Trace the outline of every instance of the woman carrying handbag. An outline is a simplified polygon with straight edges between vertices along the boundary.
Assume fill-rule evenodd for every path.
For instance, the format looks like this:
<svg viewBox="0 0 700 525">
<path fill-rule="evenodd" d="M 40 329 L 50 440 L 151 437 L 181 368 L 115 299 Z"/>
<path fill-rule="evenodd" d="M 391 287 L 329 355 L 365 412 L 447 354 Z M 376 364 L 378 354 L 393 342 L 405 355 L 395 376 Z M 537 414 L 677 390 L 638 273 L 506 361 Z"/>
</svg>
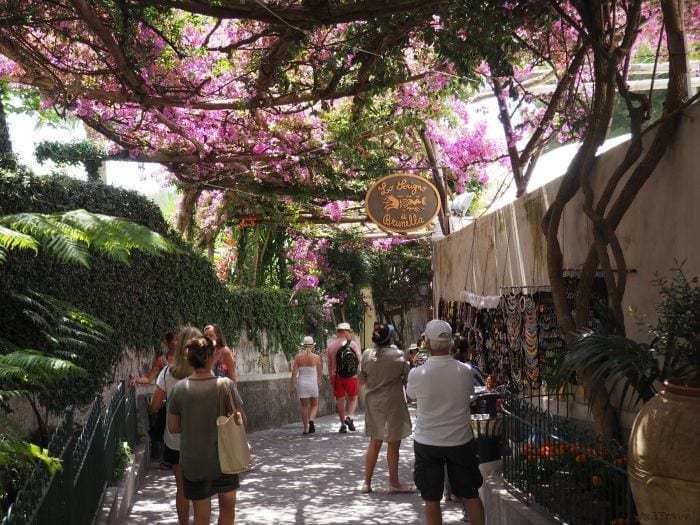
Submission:
<svg viewBox="0 0 700 525">
<path fill-rule="evenodd" d="M 168 401 L 168 428 L 171 433 L 180 435 L 180 463 L 183 473 L 184 496 L 193 501 L 194 511 L 194 525 L 204 525 L 210 523 L 211 511 L 211 497 L 217 493 L 219 502 L 219 525 L 228 525 L 234 523 L 235 513 L 236 491 L 240 485 L 238 474 L 226 474 L 222 472 L 219 455 L 217 418 L 221 415 L 222 402 L 227 415 L 240 410 L 242 422 L 245 427 L 245 415 L 241 408 L 242 402 L 234 382 L 227 378 L 216 378 L 212 371 L 216 359 L 213 341 L 205 337 L 191 339 L 187 345 L 187 358 L 194 371 L 191 375 L 176 384 Z M 225 390 L 232 394 L 231 400 Z"/>
</svg>

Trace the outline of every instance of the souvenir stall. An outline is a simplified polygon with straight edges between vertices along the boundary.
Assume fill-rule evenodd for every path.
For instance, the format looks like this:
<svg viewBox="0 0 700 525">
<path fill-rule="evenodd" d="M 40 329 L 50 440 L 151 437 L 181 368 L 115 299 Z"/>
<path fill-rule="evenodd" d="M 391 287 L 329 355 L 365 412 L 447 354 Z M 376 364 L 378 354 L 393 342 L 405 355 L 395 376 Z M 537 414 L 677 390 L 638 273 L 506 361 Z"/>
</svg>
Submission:
<svg viewBox="0 0 700 525">
<path fill-rule="evenodd" d="M 563 340 L 559 332 L 551 293 L 546 285 L 501 287 L 501 296 L 481 296 L 468 291 L 461 292 L 457 301 L 438 300 L 438 317 L 451 323 L 457 333 L 468 337 L 471 359 L 495 385 L 505 385 L 510 391 L 538 390 L 551 372 L 553 364 L 563 348 Z M 603 278 L 596 278 L 590 308 L 590 328 L 597 328 L 608 304 Z M 575 271 L 568 271 L 566 276 L 567 288 L 567 299 L 574 310 L 578 277 Z"/>
</svg>

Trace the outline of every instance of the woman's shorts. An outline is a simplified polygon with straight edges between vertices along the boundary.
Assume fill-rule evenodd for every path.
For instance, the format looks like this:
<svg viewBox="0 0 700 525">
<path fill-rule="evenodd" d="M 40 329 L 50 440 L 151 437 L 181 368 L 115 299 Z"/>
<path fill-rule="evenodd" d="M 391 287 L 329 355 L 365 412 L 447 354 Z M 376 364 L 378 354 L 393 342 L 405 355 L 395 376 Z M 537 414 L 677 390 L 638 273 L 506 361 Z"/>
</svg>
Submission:
<svg viewBox="0 0 700 525">
<path fill-rule="evenodd" d="M 184 494 L 187 499 L 192 500 L 198 500 L 211 498 L 215 494 L 229 492 L 237 490 L 240 486 L 239 477 L 237 474 L 223 474 L 218 478 L 213 480 L 193 481 L 188 480 L 185 473 L 183 477 Z"/>
<path fill-rule="evenodd" d="M 162 461 L 171 465 L 175 465 L 179 464 L 179 460 L 180 454 L 179 450 L 176 450 L 169 448 L 166 443 L 164 446 Z"/>
<path fill-rule="evenodd" d="M 427 501 L 440 501 L 442 497 L 444 486 L 445 466 L 448 475 L 452 493 L 463 498 L 470 499 L 478 497 L 478 490 L 484 481 L 480 472 L 475 440 L 473 439 L 462 445 L 445 447 L 425 445 L 414 441 L 415 462 L 414 473 L 414 480 L 422 498 Z"/>
</svg>

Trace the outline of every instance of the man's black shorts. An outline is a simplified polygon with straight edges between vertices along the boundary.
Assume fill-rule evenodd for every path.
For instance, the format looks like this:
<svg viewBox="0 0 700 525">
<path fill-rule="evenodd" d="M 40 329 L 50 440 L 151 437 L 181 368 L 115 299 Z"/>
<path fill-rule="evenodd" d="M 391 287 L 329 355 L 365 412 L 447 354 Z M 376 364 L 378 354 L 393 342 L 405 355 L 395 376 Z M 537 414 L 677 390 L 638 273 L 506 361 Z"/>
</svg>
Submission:
<svg viewBox="0 0 700 525">
<path fill-rule="evenodd" d="M 473 439 L 462 445 L 445 447 L 425 445 L 414 441 L 415 462 L 414 473 L 414 481 L 421 494 L 422 499 L 429 501 L 441 501 L 444 487 L 444 474 L 446 465 L 452 493 L 457 496 L 469 499 L 478 497 L 478 490 L 484 481 L 480 472 L 475 440 Z"/>
</svg>

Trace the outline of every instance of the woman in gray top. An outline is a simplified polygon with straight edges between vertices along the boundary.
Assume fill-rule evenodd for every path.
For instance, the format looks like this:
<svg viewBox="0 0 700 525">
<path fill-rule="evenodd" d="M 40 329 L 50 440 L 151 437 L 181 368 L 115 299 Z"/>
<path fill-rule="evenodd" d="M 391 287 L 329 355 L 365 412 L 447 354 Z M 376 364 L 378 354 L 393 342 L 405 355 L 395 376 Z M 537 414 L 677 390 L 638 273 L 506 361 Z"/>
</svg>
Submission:
<svg viewBox="0 0 700 525">
<path fill-rule="evenodd" d="M 227 413 L 233 412 L 224 388 L 230 388 L 240 409 L 242 402 L 235 385 L 229 378 L 218 378 L 211 372 L 216 360 L 213 341 L 205 337 L 191 339 L 187 345 L 187 360 L 194 370 L 192 374 L 175 385 L 168 401 L 168 428 L 171 434 L 180 434 L 180 463 L 184 477 L 183 484 L 185 497 L 194 503 L 194 525 L 209 524 L 211 513 L 211 496 L 218 493 L 219 505 L 219 524 L 234 524 L 236 491 L 240 485 L 238 475 L 221 473 L 218 455 L 218 440 L 216 420 L 223 402 Z M 241 411 L 245 423 L 245 414 Z"/>
<path fill-rule="evenodd" d="M 379 324 L 375 328 L 372 338 L 377 347 L 365 350 L 361 360 L 361 370 L 358 375 L 359 383 L 365 387 L 365 433 L 370 439 L 365 459 L 365 473 L 362 493 L 372 492 L 371 483 L 379 452 L 383 442 L 387 441 L 387 460 L 389 471 L 389 493 L 413 492 L 413 487 L 399 483 L 398 474 L 399 452 L 401 440 L 411 434 L 411 424 L 403 389 L 408 377 L 409 365 L 401 351 L 391 344 L 392 335 L 394 330 L 392 325 Z"/>
</svg>

